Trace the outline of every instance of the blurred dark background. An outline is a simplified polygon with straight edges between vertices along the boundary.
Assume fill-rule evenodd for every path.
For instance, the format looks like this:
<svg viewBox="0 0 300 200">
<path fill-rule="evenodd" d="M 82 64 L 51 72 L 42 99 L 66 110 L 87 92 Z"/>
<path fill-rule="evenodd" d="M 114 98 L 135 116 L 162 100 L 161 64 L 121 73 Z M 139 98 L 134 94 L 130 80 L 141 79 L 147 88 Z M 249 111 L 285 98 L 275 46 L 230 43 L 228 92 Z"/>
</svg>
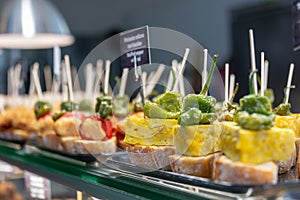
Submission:
<svg viewBox="0 0 300 200">
<path fill-rule="evenodd" d="M 284 95 L 283 90 L 286 86 L 290 63 L 294 63 L 295 67 L 293 79 L 292 83 L 297 87 L 291 91 L 290 100 L 294 112 L 300 112 L 300 106 L 298 102 L 300 101 L 300 92 L 299 65 L 300 51 L 293 51 L 293 34 L 292 11 L 292 1 L 282 1 L 274 2 L 270 1 L 262 4 L 253 5 L 248 7 L 244 7 L 233 9 L 231 13 L 231 30 L 232 52 L 230 62 L 233 67 L 232 69 L 237 76 L 237 80 L 240 84 L 240 89 L 237 95 L 237 99 L 248 93 L 248 78 L 250 66 L 250 55 L 248 29 L 254 28 L 256 55 L 256 64 L 258 69 L 260 66 L 260 52 L 265 52 L 265 57 L 269 62 L 269 78 L 268 87 L 273 89 L 275 94 L 275 106 L 279 104 L 283 101 Z"/>
<path fill-rule="evenodd" d="M 74 1 L 64 0 L 50 0 L 64 16 L 76 40 L 73 45 L 62 49 L 62 54 L 70 54 L 72 65 L 79 67 L 88 53 L 101 42 L 111 36 L 126 30 L 147 25 L 151 27 L 160 27 L 172 29 L 188 35 L 208 49 L 211 55 L 217 53 L 220 57 L 218 64 L 220 72 L 224 73 L 223 67 L 226 62 L 230 63 L 230 73 L 235 73 L 240 84 L 240 89 L 235 100 L 248 93 L 248 77 L 250 66 L 249 39 L 248 32 L 250 27 L 254 30 L 256 50 L 256 61 L 258 67 L 260 62 L 260 52 L 264 50 L 266 58 L 270 61 L 268 86 L 275 91 L 275 100 L 274 105 L 278 105 L 283 100 L 283 88 L 285 87 L 290 63 L 295 63 L 295 67 L 293 83 L 297 88 L 292 90 L 290 100 L 292 104 L 292 109 L 295 113 L 300 111 L 300 93 L 299 64 L 300 52 L 293 52 L 292 4 L 292 0 L 281 1 L 263 0 L 229 0 L 223 1 L 219 0 L 205 1 L 192 0 L 182 1 L 178 0 L 168 1 L 161 1 L 157 0 L 147 1 L 130 0 L 126 1 L 118 0 L 109 1 L 97 0 L 78 0 Z M 41 66 L 48 65 L 52 66 L 52 50 L 0 50 L 0 93 L 6 93 L 6 70 L 20 60 L 28 67 L 38 60 Z M 4 5 L 7 0 L 1 0 L 0 7 Z M 171 63 L 169 56 L 165 62 Z M 28 78 L 28 74 L 24 74 L 24 79 Z M 188 77 L 194 79 L 198 77 Z M 197 88 L 198 84 L 193 86 Z"/>
</svg>

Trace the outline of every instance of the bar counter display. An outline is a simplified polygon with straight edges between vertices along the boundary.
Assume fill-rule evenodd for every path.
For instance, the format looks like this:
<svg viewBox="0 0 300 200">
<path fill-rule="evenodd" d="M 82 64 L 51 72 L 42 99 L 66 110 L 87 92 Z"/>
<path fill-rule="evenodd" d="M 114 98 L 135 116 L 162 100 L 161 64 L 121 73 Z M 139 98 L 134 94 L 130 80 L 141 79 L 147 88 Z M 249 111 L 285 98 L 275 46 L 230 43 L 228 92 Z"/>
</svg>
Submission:
<svg viewBox="0 0 300 200">
<path fill-rule="evenodd" d="M 232 102 L 239 87 L 231 81 L 229 86 L 229 64 L 225 67 L 225 100 L 220 102 L 210 88 L 216 87 L 223 90 L 223 80 L 218 86 L 214 85 L 221 76 L 216 70 L 218 55 L 214 55 L 213 59 L 208 58 L 207 50 L 199 44 L 194 48 L 186 48 L 181 61 L 172 60 L 172 66 L 168 68 L 163 64 L 139 66 L 139 55 L 131 54 L 132 69 L 124 68 L 119 83 L 112 89 L 110 85 L 111 60 L 98 60 L 96 69 L 90 62 L 84 68 L 86 91 L 72 91 L 76 85 L 72 79 L 70 57 L 65 54 L 61 69 L 62 79 L 61 85 L 62 93 L 57 91 L 48 96 L 42 91 L 38 74 L 39 64 L 35 62 L 31 70 L 32 78 L 37 94 L 26 98 L 16 95 L 17 91 L 11 96 L 0 96 L 0 101 L 4 100 L 0 108 L 0 159 L 16 166 L 95 197 L 107 199 L 220 199 L 267 198 L 296 198 L 300 187 L 299 176 L 299 144 L 300 116 L 290 112 L 291 105 L 289 101 L 294 66 L 291 62 L 283 103 L 273 109 L 272 98 L 266 94 L 268 75 L 263 51 L 261 52 L 260 81 L 260 92 L 258 89 L 253 30 L 250 28 L 251 71 L 249 75 L 249 94 L 239 99 L 238 103 Z M 197 65 L 193 53 L 203 50 L 203 72 L 192 75 L 202 80 L 202 88 L 200 92 L 190 92 L 184 87 L 188 85 L 183 75 L 186 67 Z M 127 96 L 125 91 L 126 81 L 132 78 L 137 85 L 137 94 Z M 162 83 L 161 77 L 164 72 L 169 75 L 168 80 Z M 12 73 L 18 77 L 20 66 L 15 66 Z M 164 87 L 159 92 L 154 89 L 161 83 Z"/>
<path fill-rule="evenodd" d="M 53 104 L 36 99 L 31 104 L 35 106 L 18 106 L 9 108 L 1 113 L 1 134 L 6 136 L 0 143 L 0 159 L 24 169 L 95 197 L 109 199 L 138 199 L 142 198 L 157 199 L 194 199 L 205 198 L 212 199 L 297 197 L 300 186 L 296 157 L 298 153 L 294 147 L 295 141 L 294 131 L 288 128 L 297 124 L 298 115 L 285 116 L 293 119 L 288 127 L 269 127 L 273 122 L 274 118 L 270 102 L 266 96 L 251 94 L 241 99 L 239 111 L 241 119 L 237 118 L 235 122 L 229 121 L 215 123 L 217 117 L 215 113 L 216 101 L 213 97 L 205 94 L 209 87 L 216 62 L 216 56 L 208 76 L 208 80 L 200 94 L 191 94 L 184 96 L 175 91 L 168 91 L 154 98 L 153 102 L 146 102 L 143 113 L 137 105 L 129 104 L 128 98 L 116 98 L 103 94 L 98 97 L 94 106 L 85 102 L 83 107 L 80 103 L 68 100 Z M 228 163 L 232 169 L 239 168 L 246 171 L 251 176 L 252 171 L 262 173 L 266 170 L 273 170 L 271 181 L 266 183 L 258 182 L 248 182 L 240 177 L 234 177 L 241 182 L 226 181 L 214 178 L 214 164 L 215 160 L 224 165 Z M 209 176 L 195 175 L 179 170 L 173 173 L 168 165 L 172 165 L 174 161 L 166 162 L 162 161 L 160 165 L 152 165 L 161 159 L 161 152 L 165 149 L 172 149 L 171 154 L 177 153 L 179 157 L 183 156 L 183 161 L 196 159 L 201 162 L 192 165 L 207 166 Z M 122 113 L 123 109 L 113 110 L 113 106 L 120 107 L 125 102 L 125 106 L 131 106 L 131 113 Z M 245 118 L 255 124 L 250 126 L 254 130 L 248 130 L 249 126 L 245 122 Z M 260 130 L 255 128 L 262 122 L 267 129 Z M 255 121 L 254 116 L 259 115 L 264 120 Z M 221 152 L 225 153 L 228 157 L 225 162 Z M 174 147 L 172 138 L 176 134 L 176 142 Z M 93 147 L 96 143 L 97 148 L 87 148 L 83 144 Z M 232 106 L 229 101 L 224 104 L 228 107 Z M 260 162 L 272 163 L 259 166 Z M 133 162 L 134 158 L 139 158 L 138 162 Z M 282 166 L 287 166 L 285 170 L 280 170 Z M 273 149 L 276 154 L 269 154 Z M 283 115 L 279 121 L 284 122 Z M 250 82 L 253 77 L 253 72 L 250 76 Z M 263 143 L 268 147 L 263 149 Z M 172 111 L 173 106 L 178 109 Z M 154 143 L 159 147 L 152 147 Z M 282 148 L 286 149 L 280 152 Z"/>
</svg>

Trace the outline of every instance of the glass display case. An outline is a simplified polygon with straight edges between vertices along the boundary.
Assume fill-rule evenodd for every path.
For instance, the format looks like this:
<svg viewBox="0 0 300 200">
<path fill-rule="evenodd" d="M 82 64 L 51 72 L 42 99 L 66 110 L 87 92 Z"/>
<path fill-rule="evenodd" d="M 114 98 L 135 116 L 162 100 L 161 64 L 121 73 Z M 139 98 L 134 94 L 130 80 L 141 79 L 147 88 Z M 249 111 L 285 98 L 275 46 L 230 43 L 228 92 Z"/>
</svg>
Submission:
<svg viewBox="0 0 300 200">
<path fill-rule="evenodd" d="M 138 167 L 132 165 L 126 161 L 127 153 L 121 152 L 110 154 L 104 154 L 94 162 L 86 162 L 53 152 L 44 150 L 28 145 L 22 145 L 4 141 L 0 141 L 0 159 L 27 171 L 31 172 L 73 189 L 100 199 L 246 199 L 275 198 L 279 197 L 288 198 L 298 198 L 300 185 L 296 168 L 294 168 L 287 174 L 281 176 L 278 185 L 249 186 L 233 185 L 227 183 L 215 182 L 207 179 L 175 174 L 171 172 L 158 170 L 152 171 L 145 171 Z"/>
</svg>

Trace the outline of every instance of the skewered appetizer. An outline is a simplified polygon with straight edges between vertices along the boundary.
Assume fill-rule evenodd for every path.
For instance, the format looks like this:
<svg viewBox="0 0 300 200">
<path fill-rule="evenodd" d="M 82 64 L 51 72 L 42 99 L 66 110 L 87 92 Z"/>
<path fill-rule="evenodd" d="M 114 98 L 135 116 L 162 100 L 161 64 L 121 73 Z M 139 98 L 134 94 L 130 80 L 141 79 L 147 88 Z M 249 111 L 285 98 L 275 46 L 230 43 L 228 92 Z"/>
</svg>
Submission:
<svg viewBox="0 0 300 200">
<path fill-rule="evenodd" d="M 213 166 L 213 162 L 216 157 L 220 156 L 218 144 L 220 135 L 222 131 L 221 124 L 215 123 L 217 118 L 214 108 L 217 100 L 214 97 L 205 95 L 209 87 L 213 72 L 216 65 L 217 56 L 215 54 L 213 65 L 210 71 L 209 77 L 200 94 L 191 94 L 186 96 L 183 100 L 183 107 L 182 112 L 179 118 L 179 125 L 174 127 L 174 144 L 176 148 L 176 155 L 171 155 L 170 158 L 171 167 L 173 172 L 209 178 L 212 178 Z"/>
<path fill-rule="evenodd" d="M 80 139 L 75 140 L 75 146 L 78 153 L 82 154 L 86 154 L 88 153 L 93 154 L 97 154 L 109 152 L 115 152 L 117 143 L 112 124 L 111 120 L 112 114 L 112 97 L 108 96 L 97 97 L 97 103 L 95 107 L 95 114 L 85 118 L 80 125 L 79 130 Z"/>
<path fill-rule="evenodd" d="M 296 154 L 299 154 L 299 149 L 300 141 L 299 143 L 300 131 L 300 127 L 298 114 L 294 114 L 290 113 L 291 105 L 288 101 L 289 99 L 290 89 L 295 87 L 291 85 L 294 68 L 294 64 L 292 63 L 291 62 L 288 78 L 287 85 L 285 89 L 284 90 L 284 98 L 282 103 L 274 109 L 274 113 L 276 114 L 275 121 L 275 126 L 281 128 L 287 128 L 293 130 L 295 134 L 296 140 L 295 145 L 296 143 L 296 150 L 295 155 L 291 158 L 291 162 L 290 163 L 280 162 L 279 161 L 280 167 L 279 171 L 285 172 L 293 165 L 295 165 L 296 158 Z M 299 164 L 298 166 L 297 165 L 299 171 Z"/>
<path fill-rule="evenodd" d="M 175 148 L 173 145 L 173 141 L 172 128 L 178 123 L 177 119 L 180 113 L 182 105 L 182 96 L 176 92 L 166 92 L 156 98 L 154 102 L 146 102 L 144 109 L 145 118 L 132 116 L 128 117 L 126 123 L 126 130 L 124 142 L 131 145 L 126 148 L 131 162 L 136 165 L 148 168 L 159 169 L 170 169 L 170 165 L 168 156 L 174 154 Z"/>
<path fill-rule="evenodd" d="M 49 103 L 40 101 L 36 103 L 36 112 L 38 119 L 38 123 L 40 140 L 40 144 L 51 149 L 59 150 L 77 154 L 96 154 L 115 151 L 116 147 L 116 139 L 113 135 L 113 130 L 111 121 L 109 119 L 111 116 L 111 97 L 104 96 L 97 99 L 96 111 L 96 115 L 85 116 L 83 112 L 78 110 L 79 106 L 75 103 L 70 101 L 62 102 L 60 111 L 58 111 L 51 115 L 51 106 Z"/>
<path fill-rule="evenodd" d="M 278 165 L 272 161 L 288 161 L 292 156 L 294 152 L 294 146 L 295 138 L 293 130 L 273 127 L 274 121 L 274 115 L 272 112 L 272 105 L 267 97 L 254 94 L 253 88 L 250 83 L 250 94 L 240 99 L 240 108 L 236 114 L 234 120 L 237 124 L 227 123 L 223 123 L 223 133 L 221 137 L 220 144 L 221 150 L 227 156 L 222 156 L 215 160 L 215 166 L 213 176 L 214 179 L 222 181 L 227 181 L 236 184 L 273 184 L 277 183 L 278 175 Z M 253 74 L 252 72 L 249 79 L 252 80 Z"/>
<path fill-rule="evenodd" d="M 75 153 L 74 145 L 70 145 L 69 142 L 64 141 L 72 141 L 78 139 L 79 137 L 78 129 L 81 122 L 84 118 L 84 114 L 78 110 L 77 112 L 78 106 L 76 103 L 69 101 L 62 102 L 60 106 L 60 110 L 53 113 L 51 113 L 52 107 L 50 103 L 43 101 L 38 101 L 35 105 L 35 110 L 36 116 L 38 120 L 37 125 L 38 129 L 39 141 L 39 145 L 52 149 L 70 152 Z"/>
<path fill-rule="evenodd" d="M 155 98 L 154 103 L 147 101 L 144 107 L 145 118 L 140 118 L 128 117 L 126 124 L 126 132 L 124 142 L 132 145 L 126 148 L 130 159 L 133 164 L 147 168 L 158 169 L 164 169 L 169 170 L 170 168 L 169 156 L 175 154 L 175 148 L 173 145 L 173 137 L 172 130 L 174 126 L 178 124 L 177 120 L 180 114 L 182 106 L 182 95 L 175 91 L 182 76 L 185 65 L 190 49 L 186 48 L 178 74 L 179 75 L 177 79 L 173 78 L 173 84 L 172 88 L 167 87 L 167 92 Z M 160 65 L 154 76 L 157 82 L 163 70 L 164 66 Z M 144 90 L 144 94 L 150 94 L 154 87 Z M 142 83 L 146 81 L 145 73 L 142 74 Z M 138 74 L 138 69 L 135 73 Z M 136 61 L 135 63 L 136 68 L 137 70 Z"/>
<path fill-rule="evenodd" d="M 0 114 L 0 129 L 1 133 L 0 136 L 4 138 L 4 139 L 13 140 L 26 140 L 29 138 L 35 133 L 36 129 L 35 124 L 36 124 L 36 120 L 34 114 L 33 108 L 22 106 L 17 106 L 8 109 L 1 113 Z"/>
<path fill-rule="evenodd" d="M 300 136 L 300 129 L 297 127 L 299 126 L 297 122 L 297 114 L 293 114 L 290 112 L 291 106 L 291 105 L 288 101 L 289 99 L 290 89 L 294 87 L 291 85 L 292 78 L 294 66 L 295 65 L 291 64 L 288 78 L 287 85 L 287 86 L 284 90 L 284 97 L 283 102 L 274 109 L 274 113 L 276 114 L 275 121 L 275 126 L 279 127 L 280 128 L 288 128 L 292 129 L 295 133 L 295 135 L 298 139 Z"/>
</svg>

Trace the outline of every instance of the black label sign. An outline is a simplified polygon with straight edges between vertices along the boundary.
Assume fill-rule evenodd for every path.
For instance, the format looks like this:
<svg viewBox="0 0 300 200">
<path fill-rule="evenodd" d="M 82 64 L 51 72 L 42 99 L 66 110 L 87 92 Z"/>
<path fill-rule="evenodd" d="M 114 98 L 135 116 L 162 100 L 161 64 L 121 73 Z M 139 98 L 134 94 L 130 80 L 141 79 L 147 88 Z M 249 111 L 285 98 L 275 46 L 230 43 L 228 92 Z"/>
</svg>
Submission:
<svg viewBox="0 0 300 200">
<path fill-rule="evenodd" d="M 138 66 L 139 65 L 147 64 L 151 63 L 150 51 L 149 42 L 148 26 L 144 26 L 146 27 L 143 27 L 127 31 L 120 34 L 120 38 L 121 58 L 122 66 L 125 68 L 129 68 L 134 66 L 134 56 L 136 56 L 136 61 Z"/>
<path fill-rule="evenodd" d="M 294 51 L 296 51 L 300 49 L 300 0 L 293 0 L 293 6 L 292 10 L 293 16 L 293 34 L 294 38 L 293 39 L 294 47 Z"/>
</svg>

